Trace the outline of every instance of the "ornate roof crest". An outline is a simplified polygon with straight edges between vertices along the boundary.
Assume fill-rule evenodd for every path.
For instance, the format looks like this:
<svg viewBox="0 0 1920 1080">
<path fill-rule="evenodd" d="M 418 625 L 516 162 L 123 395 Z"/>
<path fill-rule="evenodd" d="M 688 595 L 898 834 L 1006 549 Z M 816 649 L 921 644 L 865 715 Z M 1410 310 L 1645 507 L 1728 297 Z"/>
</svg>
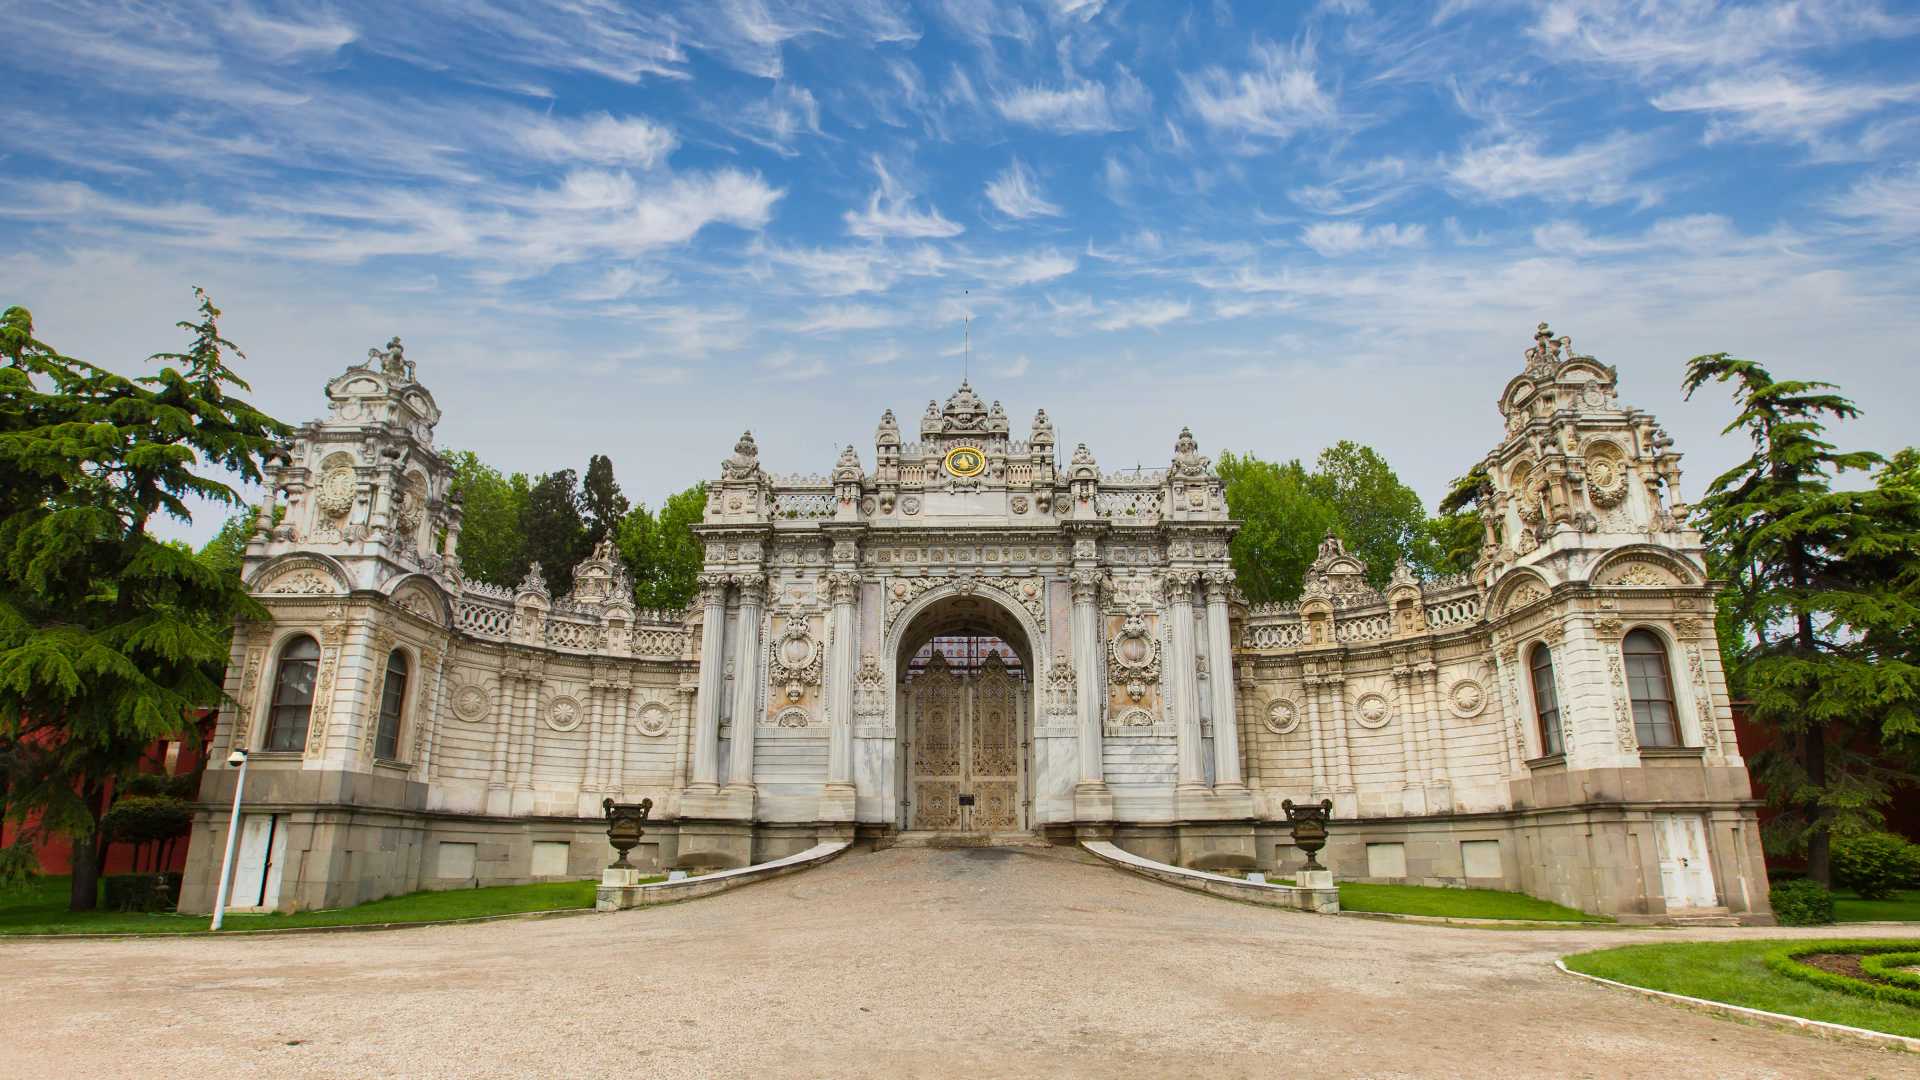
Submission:
<svg viewBox="0 0 1920 1080">
<path fill-rule="evenodd" d="M 876 444 L 882 446 L 898 446 L 901 441 L 899 427 L 894 414 L 890 409 L 886 409 L 883 414 L 876 431 Z"/>
<path fill-rule="evenodd" d="M 744 433 L 736 443 L 733 455 L 722 463 L 722 473 L 724 478 L 733 479 L 746 479 L 756 474 L 759 470 L 757 445 L 749 431 Z"/>
<path fill-rule="evenodd" d="M 415 381 L 415 364 L 404 357 L 404 349 L 400 337 L 394 336 L 389 341 L 385 349 L 373 348 L 368 349 L 368 360 L 364 367 L 372 368 L 376 367 L 388 376 L 410 382 Z"/>
<path fill-rule="evenodd" d="M 1177 440 L 1172 465 L 1173 475 L 1180 477 L 1205 477 L 1211 460 L 1198 452 L 1198 445 L 1189 428 L 1183 427 Z"/>
<path fill-rule="evenodd" d="M 1054 426 L 1044 409 L 1038 409 L 1033 422 L 1031 439 L 1032 443 L 1053 443 Z"/>
<path fill-rule="evenodd" d="M 1535 344 L 1526 351 L 1526 374 L 1551 376 L 1560 365 L 1576 357 L 1570 336 L 1554 337 L 1547 323 L 1543 322 L 1538 325 L 1535 335 Z"/>
<path fill-rule="evenodd" d="M 853 445 L 848 445 L 842 451 L 836 464 L 833 476 L 836 483 L 857 482 L 862 478 L 863 472 L 859 457 Z"/>
</svg>

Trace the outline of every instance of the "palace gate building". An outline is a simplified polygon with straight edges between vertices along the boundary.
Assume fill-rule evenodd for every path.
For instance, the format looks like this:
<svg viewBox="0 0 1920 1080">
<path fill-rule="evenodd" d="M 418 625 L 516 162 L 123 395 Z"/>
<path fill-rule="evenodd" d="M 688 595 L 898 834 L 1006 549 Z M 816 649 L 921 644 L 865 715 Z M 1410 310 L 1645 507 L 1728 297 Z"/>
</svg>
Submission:
<svg viewBox="0 0 1920 1080">
<path fill-rule="evenodd" d="M 517 588 L 497 588 L 460 573 L 461 508 L 431 437 L 441 413 L 396 340 L 327 383 L 328 415 L 303 427 L 274 465 L 243 573 L 272 620 L 238 627 L 182 907 L 210 909 L 232 792 L 231 747 L 252 751 L 232 903 L 242 909 L 338 906 L 411 890 L 590 876 L 607 860 L 600 801 L 653 799 L 653 820 L 635 857 L 659 868 L 736 866 L 791 854 L 826 838 L 1109 839 L 1139 855 L 1200 868 L 1291 870 L 1282 799 L 1334 802 L 1329 864 L 1342 879 L 1507 888 L 1627 919 L 1704 913 L 1767 921 L 1767 890 L 1747 773 L 1734 741 L 1700 540 L 1685 524 L 1677 453 L 1653 417 L 1618 400 L 1615 372 L 1542 327 L 1497 403 L 1505 427 L 1484 462 L 1486 541 L 1472 573 L 1423 581 L 1402 563 L 1382 591 L 1335 538 L 1323 544 L 1298 603 L 1248 605 L 1235 587 L 1224 486 L 1188 430 L 1177 433 L 1166 469 L 1103 471 L 1089 442 L 1060 443 L 1044 410 L 1020 425 L 966 384 L 910 422 L 882 415 L 869 457 L 848 445 L 825 475 L 772 475 L 744 434 L 708 485 L 699 598 L 684 611 L 637 610 L 620 557 L 605 543 L 577 568 L 570 595 L 550 596 L 536 568 Z"/>
</svg>

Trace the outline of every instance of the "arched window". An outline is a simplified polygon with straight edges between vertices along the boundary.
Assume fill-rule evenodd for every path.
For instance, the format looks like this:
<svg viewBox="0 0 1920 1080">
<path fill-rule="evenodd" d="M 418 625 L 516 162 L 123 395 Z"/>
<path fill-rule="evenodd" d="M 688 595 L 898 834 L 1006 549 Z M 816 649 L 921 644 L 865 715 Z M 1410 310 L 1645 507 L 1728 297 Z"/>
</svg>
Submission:
<svg viewBox="0 0 1920 1080">
<path fill-rule="evenodd" d="M 276 671 L 263 750 L 298 752 L 305 747 L 311 715 L 313 696 L 321 652 L 313 637 L 298 634 L 282 647 Z"/>
<path fill-rule="evenodd" d="M 1638 742 L 1642 747 L 1674 747 L 1680 745 L 1678 727 L 1666 650 L 1660 639 L 1651 631 L 1640 629 L 1627 634 L 1622 644 L 1625 668 Z"/>
<path fill-rule="evenodd" d="M 397 760 L 400 728 L 408 681 L 408 663 L 404 651 L 396 649 L 389 654 L 383 685 L 375 750 L 375 757 L 382 760 Z"/>
<path fill-rule="evenodd" d="M 1537 644 L 1530 654 L 1530 665 L 1534 699 L 1543 756 L 1564 753 L 1560 721 L 1560 708 L 1558 704 L 1551 653 L 1547 644 Z"/>
</svg>

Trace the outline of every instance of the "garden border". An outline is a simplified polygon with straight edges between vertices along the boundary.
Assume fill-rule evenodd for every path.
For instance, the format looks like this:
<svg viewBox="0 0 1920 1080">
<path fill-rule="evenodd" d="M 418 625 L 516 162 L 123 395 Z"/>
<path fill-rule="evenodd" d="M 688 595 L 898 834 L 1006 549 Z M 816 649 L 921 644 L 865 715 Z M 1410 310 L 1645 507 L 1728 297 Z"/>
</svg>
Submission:
<svg viewBox="0 0 1920 1080">
<path fill-rule="evenodd" d="M 1563 959 L 1555 959 L 1554 966 L 1563 973 L 1584 980 L 1659 1000 L 1680 1003 L 1731 1017 L 1757 1020 L 1775 1025 L 1792 1027 L 1818 1034 L 1831 1034 L 1920 1054 L 1920 1039 L 1786 1014 L 1773 1012 L 1629 984 L 1572 970 Z"/>
</svg>

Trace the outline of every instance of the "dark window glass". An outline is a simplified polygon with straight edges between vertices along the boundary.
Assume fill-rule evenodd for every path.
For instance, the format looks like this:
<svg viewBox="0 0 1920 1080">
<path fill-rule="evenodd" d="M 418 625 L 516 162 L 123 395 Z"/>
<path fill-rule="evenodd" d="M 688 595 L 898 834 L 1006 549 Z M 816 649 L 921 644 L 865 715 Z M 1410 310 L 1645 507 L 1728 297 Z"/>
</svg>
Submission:
<svg viewBox="0 0 1920 1080">
<path fill-rule="evenodd" d="M 1662 642 L 1654 633 L 1643 629 L 1630 632 L 1623 641 L 1624 663 L 1638 742 L 1645 747 L 1674 747 L 1680 745 L 1676 712 L 1666 651 Z"/>
<path fill-rule="evenodd" d="M 1550 648 L 1542 643 L 1532 650 L 1530 665 L 1534 698 L 1543 756 L 1564 753 L 1559 712 Z"/>
<path fill-rule="evenodd" d="M 408 663 L 404 653 L 396 649 L 389 654 L 383 686 L 375 753 L 376 757 L 383 760 L 397 760 L 401 717 L 408 681 Z"/>
<path fill-rule="evenodd" d="M 264 745 L 264 750 L 298 752 L 303 750 L 307 737 L 320 655 L 318 644 L 310 636 L 300 635 L 288 641 L 282 650 L 276 671 Z"/>
</svg>

